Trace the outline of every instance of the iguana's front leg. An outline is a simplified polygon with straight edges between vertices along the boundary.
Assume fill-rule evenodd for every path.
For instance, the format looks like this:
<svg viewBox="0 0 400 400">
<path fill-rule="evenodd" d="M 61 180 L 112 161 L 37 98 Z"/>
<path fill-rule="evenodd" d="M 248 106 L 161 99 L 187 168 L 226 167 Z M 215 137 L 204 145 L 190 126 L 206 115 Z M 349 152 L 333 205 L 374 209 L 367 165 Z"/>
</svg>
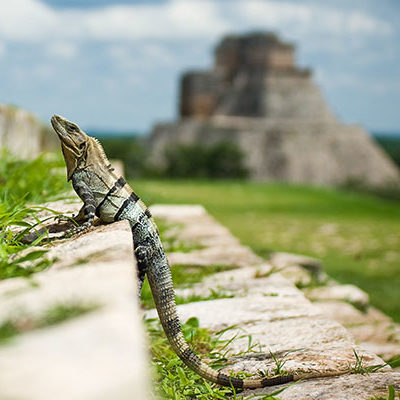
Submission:
<svg viewBox="0 0 400 400">
<path fill-rule="evenodd" d="M 76 215 L 73 215 L 72 218 L 75 222 L 79 224 L 79 225 L 85 222 L 86 220 L 85 208 L 85 204 L 84 204 Z"/>
<path fill-rule="evenodd" d="M 94 221 L 95 213 L 95 199 L 93 194 L 91 190 L 87 184 L 82 181 L 73 181 L 73 185 L 74 189 L 83 202 L 84 203 L 77 216 L 73 218 L 84 222 L 79 226 L 75 227 L 68 232 L 66 236 L 72 236 L 76 234 L 81 233 L 85 231 L 91 227 Z"/>
<path fill-rule="evenodd" d="M 86 220 L 84 212 L 85 206 L 83 205 L 77 214 L 70 216 L 63 215 L 59 215 L 54 218 L 57 223 L 59 224 L 67 222 L 71 222 L 72 219 L 76 224 L 81 225 Z"/>
</svg>

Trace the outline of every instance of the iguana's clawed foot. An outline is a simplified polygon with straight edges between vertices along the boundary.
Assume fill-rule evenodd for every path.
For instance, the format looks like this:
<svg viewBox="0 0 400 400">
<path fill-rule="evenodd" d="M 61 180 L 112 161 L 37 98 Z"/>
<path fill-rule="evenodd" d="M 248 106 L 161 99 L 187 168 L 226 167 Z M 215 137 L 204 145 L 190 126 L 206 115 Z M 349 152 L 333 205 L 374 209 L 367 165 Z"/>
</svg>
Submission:
<svg viewBox="0 0 400 400">
<path fill-rule="evenodd" d="M 90 228 L 90 226 L 87 226 L 81 225 L 67 231 L 61 238 L 62 239 L 66 239 L 80 236 L 86 233 Z"/>
<path fill-rule="evenodd" d="M 58 224 L 73 223 L 76 227 L 79 223 L 77 219 L 78 215 L 69 216 L 67 215 L 62 214 L 54 217 L 55 222 Z"/>
<path fill-rule="evenodd" d="M 70 217 L 63 214 L 61 214 L 54 217 L 55 222 L 58 224 L 69 222 L 74 218 L 72 217 Z"/>
</svg>

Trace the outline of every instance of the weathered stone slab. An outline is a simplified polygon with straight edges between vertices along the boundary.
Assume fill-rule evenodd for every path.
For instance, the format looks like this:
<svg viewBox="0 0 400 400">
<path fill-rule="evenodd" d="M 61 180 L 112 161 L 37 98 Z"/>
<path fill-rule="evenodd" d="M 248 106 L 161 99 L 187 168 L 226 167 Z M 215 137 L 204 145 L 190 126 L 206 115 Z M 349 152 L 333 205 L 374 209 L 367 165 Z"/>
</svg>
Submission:
<svg viewBox="0 0 400 400">
<path fill-rule="evenodd" d="M 177 234 L 180 239 L 196 243 L 204 248 L 186 253 L 181 252 L 169 253 L 168 256 L 171 264 L 184 264 L 211 265 L 219 264 L 239 266 L 245 266 L 259 264 L 263 261 L 258 257 L 247 247 L 240 245 L 240 242 L 224 227 L 219 224 L 215 219 L 208 215 L 203 207 L 197 205 L 191 206 L 155 205 L 151 207 L 151 211 L 154 217 L 164 219 L 167 223 L 180 225 Z"/>
<path fill-rule="evenodd" d="M 369 307 L 365 312 L 358 310 L 349 303 L 341 301 L 322 301 L 313 303 L 321 310 L 322 314 L 328 315 L 346 327 L 350 327 L 365 324 L 372 324 L 376 325 L 378 323 L 384 322 L 388 323 L 392 321 L 390 318 L 373 307 Z"/>
<path fill-rule="evenodd" d="M 17 278 L 0 282 L 0 324 L 9 321 L 34 321 L 44 317 L 50 308 L 59 305 L 95 305 L 94 309 L 87 313 L 52 326 L 27 331 L 0 345 L 0 398 L 6 400 L 45 400 L 50 399 L 71 400 L 149 399 L 149 375 L 144 336 L 137 302 L 136 283 L 136 274 L 131 233 L 128 223 L 124 221 L 110 225 L 94 228 L 88 233 L 69 240 L 56 243 L 50 248 L 48 256 L 59 258 L 47 271 L 35 274 L 31 281 Z"/>
<path fill-rule="evenodd" d="M 362 308 L 367 308 L 369 304 L 369 295 L 357 287 L 353 285 L 347 284 L 334 284 L 332 285 L 322 286 L 314 288 L 306 289 L 304 291 L 306 296 L 311 299 L 320 301 L 327 300 L 333 300 L 346 301 L 356 305 Z"/>
<path fill-rule="evenodd" d="M 272 370 L 274 365 L 270 358 L 264 356 L 271 351 L 278 355 L 285 354 L 285 370 L 294 371 L 324 372 L 346 370 L 355 365 L 354 349 L 362 357 L 365 365 L 372 365 L 383 364 L 382 360 L 373 354 L 358 348 L 353 341 L 351 335 L 339 324 L 322 316 L 317 308 L 312 306 L 304 297 L 267 297 L 254 295 L 243 298 L 223 299 L 186 304 L 178 307 L 180 318 L 184 321 L 193 316 L 199 318 L 201 326 L 217 331 L 231 327 L 228 331 L 223 334 L 222 338 L 228 340 L 236 336 L 227 348 L 231 355 L 241 353 L 247 350 L 250 336 L 257 352 L 262 354 L 246 354 L 242 360 L 232 359 L 233 365 L 229 365 L 229 370 L 255 373 L 261 370 Z M 147 316 L 155 318 L 155 311 L 150 311 Z"/>
<path fill-rule="evenodd" d="M 387 316 L 370 305 L 367 294 L 359 289 L 351 285 L 340 285 L 322 272 L 318 275 L 323 278 L 321 287 L 315 287 L 316 280 L 312 273 L 312 270 L 308 271 L 299 265 L 307 261 L 307 257 L 300 256 L 283 253 L 278 253 L 269 260 L 285 278 L 297 285 L 304 286 L 303 292 L 319 307 L 324 315 L 334 319 L 345 326 L 352 334 L 357 344 L 387 360 L 400 355 L 400 328 Z"/>
<path fill-rule="evenodd" d="M 221 265 L 236 266 L 238 267 L 251 264 L 253 260 L 249 259 L 248 249 L 238 247 L 231 248 L 224 246 L 214 246 L 212 247 L 200 250 L 196 250 L 189 253 L 177 252 L 169 253 L 168 258 L 171 264 L 177 264 L 208 265 Z M 254 255 L 250 257 L 254 260 L 256 259 Z"/>
<path fill-rule="evenodd" d="M 368 342 L 359 342 L 359 346 L 360 346 L 368 351 L 376 354 L 386 361 L 391 359 L 400 357 L 400 346 L 398 342 L 391 343 L 390 341 L 382 342 L 381 343 L 378 339 L 375 343 L 371 338 Z"/>
<path fill-rule="evenodd" d="M 396 391 L 400 391 L 400 373 L 388 372 L 390 373 L 377 373 L 365 375 L 356 374 L 352 375 L 346 375 L 329 378 L 322 378 L 302 381 L 290 386 L 278 395 L 279 399 L 286 400 L 366 400 L 373 397 L 380 397 L 387 398 L 388 392 L 388 385 L 393 385 Z M 252 390 L 248 390 L 242 393 L 245 397 L 254 394 L 271 393 L 283 387 L 281 385 L 276 387 Z"/>
<path fill-rule="evenodd" d="M 321 301 L 313 303 L 320 309 L 322 313 L 337 321 L 346 327 L 351 326 L 356 326 L 361 324 L 365 324 L 367 319 L 366 314 L 362 312 L 354 307 L 349 303 L 341 301 Z"/>
<path fill-rule="evenodd" d="M 311 257 L 288 253 L 281 252 L 277 252 L 270 255 L 269 261 L 272 265 L 280 269 L 282 269 L 293 266 L 300 266 L 312 273 L 316 275 L 322 271 L 322 261 Z"/>
<path fill-rule="evenodd" d="M 218 273 L 206 278 L 200 283 L 196 284 L 192 287 L 183 289 L 178 289 L 177 293 L 182 296 L 196 295 L 199 296 L 207 296 L 211 291 L 218 292 L 222 291 L 224 294 L 239 297 L 258 294 L 265 296 L 272 296 L 276 297 L 285 296 L 304 298 L 304 295 L 290 282 L 280 274 L 275 272 L 271 265 L 265 263 L 258 266 L 248 267 Z"/>
<path fill-rule="evenodd" d="M 321 301 L 313 304 L 319 307 L 323 314 L 329 316 L 345 326 L 352 335 L 357 343 L 363 348 L 378 355 L 385 360 L 389 360 L 393 357 L 400 355 L 400 329 L 399 325 L 394 323 L 390 318 L 375 308 L 370 307 L 364 312 L 359 311 L 350 304 L 345 302 L 335 301 Z"/>
</svg>

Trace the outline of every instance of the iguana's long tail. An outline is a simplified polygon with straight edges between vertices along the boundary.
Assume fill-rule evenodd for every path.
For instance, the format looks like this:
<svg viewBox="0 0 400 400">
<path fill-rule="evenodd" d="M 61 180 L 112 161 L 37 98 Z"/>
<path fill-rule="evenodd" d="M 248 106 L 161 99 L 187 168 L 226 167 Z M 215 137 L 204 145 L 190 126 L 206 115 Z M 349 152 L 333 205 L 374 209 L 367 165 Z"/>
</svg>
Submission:
<svg viewBox="0 0 400 400">
<path fill-rule="evenodd" d="M 175 296 L 170 269 L 166 256 L 160 252 L 149 259 L 147 265 L 147 275 L 160 320 L 167 337 L 173 349 L 183 362 L 190 368 L 204 378 L 212 382 L 225 386 L 232 386 L 236 388 L 258 388 L 277 385 L 286 383 L 299 379 L 293 375 L 289 375 L 258 379 L 243 379 L 235 378 L 214 370 L 201 360 L 191 349 L 183 336 L 175 302 Z"/>
</svg>

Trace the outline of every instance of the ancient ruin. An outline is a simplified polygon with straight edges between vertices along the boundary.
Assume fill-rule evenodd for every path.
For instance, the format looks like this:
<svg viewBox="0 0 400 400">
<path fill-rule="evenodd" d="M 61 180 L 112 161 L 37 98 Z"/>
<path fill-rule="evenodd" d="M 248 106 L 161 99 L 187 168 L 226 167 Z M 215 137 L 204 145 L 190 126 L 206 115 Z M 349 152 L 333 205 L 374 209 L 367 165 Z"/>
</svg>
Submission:
<svg viewBox="0 0 400 400">
<path fill-rule="evenodd" d="M 318 87 L 313 83 L 311 70 L 299 68 L 295 63 L 295 46 L 282 41 L 273 33 L 253 33 L 242 36 L 227 36 L 216 46 L 214 68 L 209 71 L 191 71 L 184 74 L 181 80 L 179 113 L 181 118 L 176 122 L 156 125 L 149 139 L 152 158 L 162 166 L 165 149 L 178 143 L 188 143 L 212 144 L 223 141 L 233 141 L 244 151 L 252 180 L 277 180 L 335 185 L 351 181 L 359 181 L 367 184 L 378 185 L 399 180 L 399 171 L 387 156 L 362 127 L 342 124 L 335 116 L 325 102 Z"/>
<path fill-rule="evenodd" d="M 42 151 L 50 151 L 60 148 L 55 135 L 50 131 L 50 127 L 42 123 L 33 115 L 27 111 L 12 105 L 8 105 L 0 104 L 0 148 L 5 148 L 11 153 L 21 158 L 32 158 L 37 157 Z"/>
</svg>

